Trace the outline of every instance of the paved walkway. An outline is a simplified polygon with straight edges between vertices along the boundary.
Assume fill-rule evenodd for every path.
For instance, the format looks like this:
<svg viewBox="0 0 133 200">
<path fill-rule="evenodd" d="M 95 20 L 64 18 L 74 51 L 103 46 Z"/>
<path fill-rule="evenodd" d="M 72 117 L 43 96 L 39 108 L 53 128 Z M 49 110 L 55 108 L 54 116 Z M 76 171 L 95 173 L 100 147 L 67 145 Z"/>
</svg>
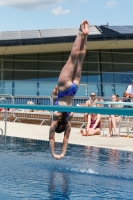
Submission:
<svg viewBox="0 0 133 200">
<path fill-rule="evenodd" d="M 109 138 L 100 136 L 95 136 L 83 137 L 79 132 L 79 128 L 72 128 L 71 134 L 70 136 L 69 143 L 74 144 L 86 145 L 91 146 L 107 148 L 114 149 L 124 150 L 133 151 L 133 138 L 123 137 L 113 137 Z M 34 139 L 41 140 L 49 140 L 49 126 L 43 126 L 31 124 L 7 122 L 7 136 L 12 136 L 17 137 Z M 61 134 L 56 134 L 56 138 L 55 136 L 57 142 L 62 142 L 63 138 L 63 133 Z M 0 126 L 4 131 L 4 127 L 5 123 L 2 121 L 0 121 Z M 125 130 L 126 129 L 122 128 L 122 133 L 125 134 L 126 134 Z M 108 130 L 106 128 L 105 131 L 105 135 L 106 135 Z M 133 134 L 130 135 L 133 136 Z"/>
</svg>

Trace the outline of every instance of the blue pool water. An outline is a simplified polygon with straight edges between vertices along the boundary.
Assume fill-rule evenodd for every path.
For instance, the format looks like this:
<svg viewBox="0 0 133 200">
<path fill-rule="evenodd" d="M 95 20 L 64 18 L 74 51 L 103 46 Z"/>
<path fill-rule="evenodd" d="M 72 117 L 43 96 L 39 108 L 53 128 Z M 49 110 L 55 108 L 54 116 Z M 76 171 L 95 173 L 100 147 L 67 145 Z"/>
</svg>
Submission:
<svg viewBox="0 0 133 200">
<path fill-rule="evenodd" d="M 51 156 L 50 150 L 48 142 L 37 141 L 12 138 L 7 138 L 7 143 L 5 147 L 2 139 L 0 142 L 0 199 L 12 200 L 17 199 L 31 200 L 35 199 L 54 200 L 76 200 L 119 199 L 133 199 L 133 152 L 113 150 L 98 148 L 84 146 L 72 145 L 69 144 L 66 155 L 63 160 L 54 160 Z M 58 154 L 61 150 L 62 145 L 58 142 L 56 145 L 56 151 Z"/>
</svg>

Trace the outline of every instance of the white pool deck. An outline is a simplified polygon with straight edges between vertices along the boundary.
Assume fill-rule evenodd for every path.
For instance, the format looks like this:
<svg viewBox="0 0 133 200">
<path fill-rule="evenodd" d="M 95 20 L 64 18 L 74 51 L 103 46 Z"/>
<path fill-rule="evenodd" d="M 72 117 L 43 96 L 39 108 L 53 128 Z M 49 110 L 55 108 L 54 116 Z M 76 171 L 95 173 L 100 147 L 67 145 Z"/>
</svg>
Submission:
<svg viewBox="0 0 133 200">
<path fill-rule="evenodd" d="M 74 144 L 84 145 L 98 147 L 114 149 L 125 150 L 129 151 L 133 151 L 133 131 L 132 134 L 130 131 L 130 136 L 132 136 L 132 137 L 113 137 L 109 138 L 101 136 L 91 136 L 87 137 L 83 136 L 79 133 L 80 129 L 78 128 L 72 128 L 69 140 L 69 143 Z M 49 126 L 42 125 L 44 126 L 32 124 L 7 122 L 7 136 L 18 137 L 23 138 L 27 138 L 39 140 L 44 140 L 48 141 L 49 139 Z M 57 142 L 62 142 L 63 138 L 63 133 L 61 134 L 57 134 L 56 132 L 55 138 Z M 4 130 L 5 123 L 2 121 L 0 121 L 0 128 L 2 128 Z M 122 128 L 121 132 L 126 135 L 126 129 L 124 128 Z M 105 136 L 108 132 L 108 129 L 105 129 Z"/>
</svg>

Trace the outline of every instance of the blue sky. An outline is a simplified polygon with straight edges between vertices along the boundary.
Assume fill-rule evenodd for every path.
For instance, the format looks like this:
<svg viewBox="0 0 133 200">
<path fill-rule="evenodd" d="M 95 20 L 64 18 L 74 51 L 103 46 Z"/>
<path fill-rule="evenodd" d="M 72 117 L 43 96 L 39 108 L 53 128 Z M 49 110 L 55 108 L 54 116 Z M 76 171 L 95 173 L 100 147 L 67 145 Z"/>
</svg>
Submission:
<svg viewBox="0 0 133 200">
<path fill-rule="evenodd" d="M 104 25 L 108 23 L 111 25 L 133 25 L 133 10 L 132 12 L 133 4 L 133 0 L 0 0 L 0 31 L 26 30 L 32 30 L 41 29 L 71 27 L 78 27 L 82 20 L 87 19 L 91 25 Z"/>
</svg>

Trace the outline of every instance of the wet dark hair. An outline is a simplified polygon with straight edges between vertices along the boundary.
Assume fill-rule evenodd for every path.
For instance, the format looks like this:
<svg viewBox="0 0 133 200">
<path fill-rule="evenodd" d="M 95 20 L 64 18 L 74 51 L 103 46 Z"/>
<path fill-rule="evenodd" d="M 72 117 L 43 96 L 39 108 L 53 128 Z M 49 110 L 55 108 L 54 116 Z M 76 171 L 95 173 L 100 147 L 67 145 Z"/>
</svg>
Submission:
<svg viewBox="0 0 133 200">
<path fill-rule="evenodd" d="M 56 133 L 63 133 L 61 132 L 65 131 L 66 125 L 68 123 L 66 119 L 67 115 L 67 112 L 63 112 L 61 118 L 61 120 L 59 121 L 57 126 L 55 130 Z"/>
<path fill-rule="evenodd" d="M 58 125 L 55 130 L 56 133 L 61 133 L 65 131 L 66 123 L 58 122 Z"/>
</svg>

